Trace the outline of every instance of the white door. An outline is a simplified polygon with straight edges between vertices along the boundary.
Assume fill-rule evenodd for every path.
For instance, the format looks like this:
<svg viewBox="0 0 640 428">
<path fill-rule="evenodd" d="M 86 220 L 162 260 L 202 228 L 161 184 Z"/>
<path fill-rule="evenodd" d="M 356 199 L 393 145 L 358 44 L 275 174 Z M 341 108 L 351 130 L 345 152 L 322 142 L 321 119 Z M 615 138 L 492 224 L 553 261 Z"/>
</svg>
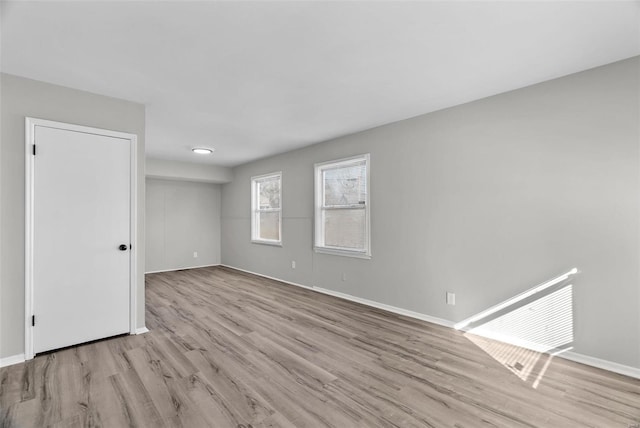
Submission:
<svg viewBox="0 0 640 428">
<path fill-rule="evenodd" d="M 37 353 L 129 332 L 130 328 L 130 182 L 131 178 L 130 141 L 126 139 L 36 125 L 34 139 L 36 147 L 33 166 L 33 313 L 35 317 L 33 331 L 33 352 Z"/>
</svg>

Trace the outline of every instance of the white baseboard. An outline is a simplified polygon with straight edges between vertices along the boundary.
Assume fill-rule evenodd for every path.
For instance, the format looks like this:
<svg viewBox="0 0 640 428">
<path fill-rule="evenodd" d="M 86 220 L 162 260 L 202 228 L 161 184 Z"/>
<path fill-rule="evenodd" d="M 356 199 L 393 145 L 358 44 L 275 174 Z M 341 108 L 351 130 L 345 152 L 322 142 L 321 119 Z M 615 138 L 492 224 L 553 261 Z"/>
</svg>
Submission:
<svg viewBox="0 0 640 428">
<path fill-rule="evenodd" d="M 319 287 L 304 285 L 288 281 L 254 272 L 228 265 L 222 264 L 224 266 L 236 270 L 248 273 L 299 287 L 327 295 L 358 303 L 390 312 L 425 321 L 451 328 L 453 328 L 454 323 L 450 321 L 443 319 L 389 305 L 343 293 Z"/>
<path fill-rule="evenodd" d="M 3 358 L 0 358 L 0 367 L 4 367 L 25 362 L 25 354 L 17 354 L 19 355 L 15 355 Z"/>
<path fill-rule="evenodd" d="M 193 269 L 209 267 L 220 266 L 220 264 L 211 264 L 207 265 L 195 266 L 188 267 L 184 267 L 172 269 L 161 270 L 151 271 L 145 272 L 145 276 L 147 274 L 159 273 L 166 272 L 171 272 L 175 271 Z"/>
<path fill-rule="evenodd" d="M 277 281 L 303 288 L 313 291 L 351 301 L 372 307 L 439 325 L 450 328 L 454 328 L 455 322 L 408 310 L 339 292 L 318 287 L 308 286 L 287 281 L 225 264 L 220 264 L 222 266 Z M 640 368 L 633 367 L 592 357 L 569 351 L 557 354 L 557 356 L 568 360 L 628 376 L 640 379 Z M 521 343 L 517 346 L 520 346 L 525 343 Z"/>
<path fill-rule="evenodd" d="M 292 285 L 310 290 L 317 290 L 313 287 L 304 285 L 284 280 L 255 272 L 224 264 L 219 265 L 225 267 L 232 269 L 247 273 L 258 276 L 273 280 L 291 285 Z"/>
<path fill-rule="evenodd" d="M 594 367 L 602 369 L 624 375 L 635 378 L 640 379 L 640 368 L 637 368 L 589 356 L 569 351 L 556 355 L 559 357 L 572 361 Z"/>
<path fill-rule="evenodd" d="M 424 321 L 450 328 L 453 328 L 454 323 L 450 321 L 420 313 L 389 305 L 343 293 L 318 287 L 313 287 L 312 290 L 324 294 L 340 298 L 346 300 L 358 303 L 397 314 Z"/>
<path fill-rule="evenodd" d="M 7 357 L 0 358 L 0 368 L 17 364 L 21 363 L 26 361 L 25 354 L 23 353 L 21 354 L 15 355 Z M 145 327 L 137 328 L 135 332 L 136 335 L 143 334 L 150 331 Z"/>
</svg>

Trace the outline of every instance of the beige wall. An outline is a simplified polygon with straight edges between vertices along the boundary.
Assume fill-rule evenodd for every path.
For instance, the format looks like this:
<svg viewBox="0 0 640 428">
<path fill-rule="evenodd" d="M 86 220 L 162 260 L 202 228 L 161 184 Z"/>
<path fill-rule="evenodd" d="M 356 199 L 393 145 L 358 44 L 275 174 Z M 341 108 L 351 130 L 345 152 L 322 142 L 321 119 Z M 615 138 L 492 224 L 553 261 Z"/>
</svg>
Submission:
<svg viewBox="0 0 640 428">
<path fill-rule="evenodd" d="M 145 110 L 143 105 L 0 73 L 1 94 L 0 133 L 1 142 L 0 151 L 0 209 L 0 234 L 1 238 L 0 256 L 0 358 L 22 354 L 24 350 L 24 240 L 25 135 L 25 116 L 138 134 L 138 246 L 137 250 L 138 272 L 138 327 L 144 327 L 145 306 L 144 297 L 144 195 L 145 185 L 144 174 Z"/>
<path fill-rule="evenodd" d="M 309 286 L 316 286 L 455 322 L 460 321 L 576 266 L 581 271 L 573 283 L 575 352 L 634 367 L 640 367 L 640 302 L 639 269 L 640 197 L 639 130 L 639 58 L 631 59 L 463 105 L 366 131 L 234 168 L 234 181 L 222 187 L 222 263 Z M 365 260 L 313 253 L 312 246 L 313 204 L 313 163 L 365 153 L 371 153 L 372 260 Z M 275 171 L 283 171 L 283 247 L 250 244 L 250 177 Z M 457 293 L 457 305 L 445 305 L 446 290 Z M 291 270 L 291 261 L 296 260 L 297 268 Z"/>
<path fill-rule="evenodd" d="M 145 211 L 146 225 L 146 272 L 153 272 L 203 266 L 216 265 L 220 263 L 220 207 L 221 187 L 217 184 L 183 181 L 151 179 L 146 179 L 146 207 Z M 193 256 L 196 251 L 199 257 Z"/>
</svg>

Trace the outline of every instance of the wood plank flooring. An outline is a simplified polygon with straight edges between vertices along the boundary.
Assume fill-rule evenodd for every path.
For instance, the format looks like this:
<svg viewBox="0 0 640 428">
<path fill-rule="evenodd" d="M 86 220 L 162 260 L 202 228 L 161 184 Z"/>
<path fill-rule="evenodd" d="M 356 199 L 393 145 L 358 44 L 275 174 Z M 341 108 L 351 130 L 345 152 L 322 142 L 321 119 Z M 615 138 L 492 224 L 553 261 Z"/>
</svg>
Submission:
<svg viewBox="0 0 640 428">
<path fill-rule="evenodd" d="M 640 381 L 593 368 L 463 334 L 459 332 L 222 267 L 215 267 L 147 275 L 147 335 L 117 337 L 40 356 L 28 362 L 0 369 L 0 427 L 234 427 L 578 427 L 630 427 L 640 423 Z"/>
</svg>

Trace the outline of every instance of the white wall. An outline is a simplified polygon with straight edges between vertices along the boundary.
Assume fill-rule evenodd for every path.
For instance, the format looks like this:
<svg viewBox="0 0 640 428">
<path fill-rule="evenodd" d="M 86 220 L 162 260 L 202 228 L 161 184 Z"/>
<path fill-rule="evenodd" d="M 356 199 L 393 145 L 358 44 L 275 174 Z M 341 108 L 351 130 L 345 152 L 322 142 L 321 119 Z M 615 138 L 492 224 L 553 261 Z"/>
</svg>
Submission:
<svg viewBox="0 0 640 428">
<path fill-rule="evenodd" d="M 139 104 L 5 74 L 0 74 L 0 84 L 2 88 L 0 146 L 1 158 L 0 183 L 1 231 L 0 286 L 0 358 L 22 354 L 24 350 L 24 327 L 26 318 L 24 312 L 24 280 L 25 158 L 25 116 L 138 134 L 138 238 L 137 259 L 139 268 L 138 275 L 138 328 L 144 327 L 145 308 L 144 293 L 144 189 L 145 107 Z"/>
<path fill-rule="evenodd" d="M 639 61 L 638 57 L 606 66 L 297 150 L 234 168 L 234 181 L 222 187 L 222 263 L 309 286 L 321 287 L 455 322 L 460 321 L 576 266 L 581 272 L 573 283 L 575 352 L 633 367 L 640 367 L 640 326 L 639 245 L 640 222 L 639 107 Z M 313 163 L 370 152 L 371 156 L 372 260 L 365 260 L 313 253 L 312 248 L 313 192 Z M 250 244 L 250 176 L 283 170 L 283 248 Z M 445 291 L 457 292 L 457 306 L 445 305 Z M 297 269 L 291 270 L 291 260 L 297 261 Z"/>
<path fill-rule="evenodd" d="M 216 184 L 183 181 L 151 179 L 147 178 L 146 185 L 146 272 L 154 272 L 220 264 L 220 204 L 221 190 L 220 185 Z M 198 253 L 197 259 L 193 256 L 194 251 Z"/>
</svg>

